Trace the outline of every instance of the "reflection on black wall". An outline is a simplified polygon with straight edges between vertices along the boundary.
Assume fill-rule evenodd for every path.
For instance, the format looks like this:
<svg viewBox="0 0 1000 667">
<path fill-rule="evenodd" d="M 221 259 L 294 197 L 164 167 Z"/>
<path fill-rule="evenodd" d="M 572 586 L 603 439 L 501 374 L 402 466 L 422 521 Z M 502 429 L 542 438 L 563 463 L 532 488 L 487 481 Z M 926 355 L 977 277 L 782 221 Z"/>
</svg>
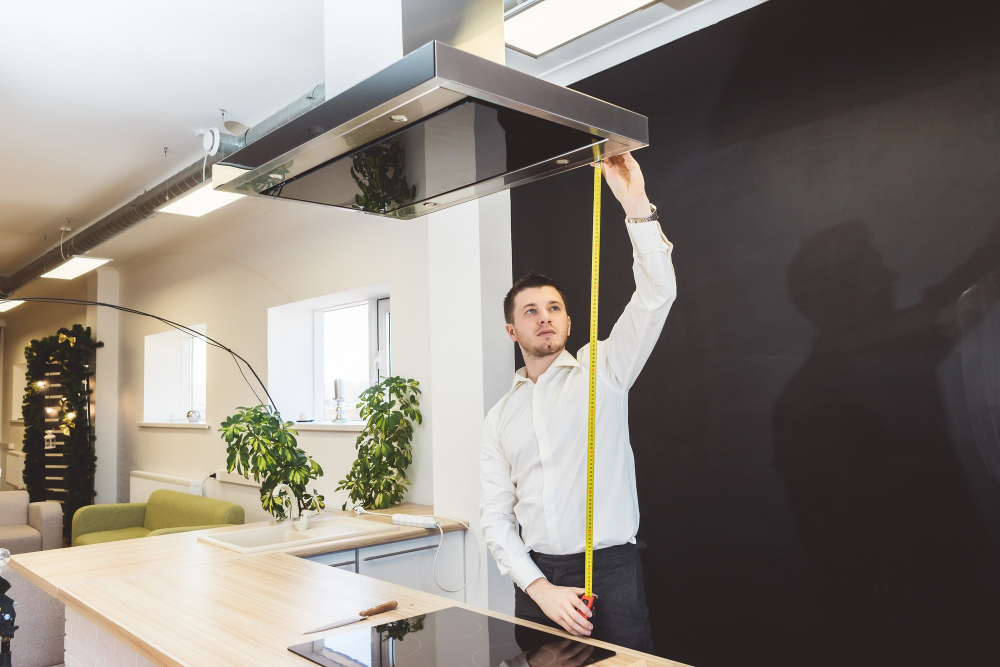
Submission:
<svg viewBox="0 0 1000 667">
<path fill-rule="evenodd" d="M 1000 12 L 992 2 L 969 2 L 956 12 L 931 3 L 878 0 L 772 1 L 586 80 L 573 87 L 650 116 L 652 146 L 637 154 L 675 250 L 680 295 L 652 358 L 631 393 L 631 432 L 637 463 L 647 588 L 658 654 L 694 664 L 861 665 L 995 664 L 1000 607 L 1000 41 Z M 570 342 L 573 351 L 585 344 L 589 270 L 590 172 L 579 170 L 516 189 L 512 194 L 515 277 L 533 269 L 550 274 L 565 286 L 570 314 L 581 320 Z M 632 291 L 629 244 L 617 205 L 605 189 L 600 335 L 606 336 Z"/>
</svg>

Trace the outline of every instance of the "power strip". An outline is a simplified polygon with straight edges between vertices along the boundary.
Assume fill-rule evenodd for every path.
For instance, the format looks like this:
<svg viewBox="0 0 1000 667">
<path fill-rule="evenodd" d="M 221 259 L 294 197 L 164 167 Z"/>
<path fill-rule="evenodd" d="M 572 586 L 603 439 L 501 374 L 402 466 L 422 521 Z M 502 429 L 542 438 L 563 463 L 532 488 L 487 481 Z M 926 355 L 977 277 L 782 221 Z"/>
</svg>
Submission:
<svg viewBox="0 0 1000 667">
<path fill-rule="evenodd" d="M 420 527 L 428 529 L 435 529 L 439 528 L 439 523 L 433 518 L 396 513 L 392 515 L 392 520 L 393 524 Z"/>
</svg>

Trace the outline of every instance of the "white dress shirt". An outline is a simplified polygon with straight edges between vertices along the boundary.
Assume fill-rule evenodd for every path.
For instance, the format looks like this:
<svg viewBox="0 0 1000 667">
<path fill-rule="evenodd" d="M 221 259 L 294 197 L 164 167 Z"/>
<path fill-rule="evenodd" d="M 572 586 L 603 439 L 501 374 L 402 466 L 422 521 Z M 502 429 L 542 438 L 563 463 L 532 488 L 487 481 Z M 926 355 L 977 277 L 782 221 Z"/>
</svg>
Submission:
<svg viewBox="0 0 1000 667">
<path fill-rule="evenodd" d="M 516 372 L 512 388 L 486 415 L 481 454 L 481 522 L 488 545 L 501 571 L 523 589 L 543 575 L 527 551 L 556 555 L 580 553 L 585 549 L 586 477 L 589 377 L 589 343 L 574 356 L 565 349 L 535 383 L 526 377 L 524 367 Z M 598 342 L 598 367 L 595 460 L 594 549 L 623 544 L 634 540 L 639 523 L 633 454 L 628 435 L 628 392 L 653 349 L 677 292 L 671 257 L 672 246 L 662 234 L 658 221 L 626 224 L 632 241 L 636 290 L 607 340 Z"/>
</svg>

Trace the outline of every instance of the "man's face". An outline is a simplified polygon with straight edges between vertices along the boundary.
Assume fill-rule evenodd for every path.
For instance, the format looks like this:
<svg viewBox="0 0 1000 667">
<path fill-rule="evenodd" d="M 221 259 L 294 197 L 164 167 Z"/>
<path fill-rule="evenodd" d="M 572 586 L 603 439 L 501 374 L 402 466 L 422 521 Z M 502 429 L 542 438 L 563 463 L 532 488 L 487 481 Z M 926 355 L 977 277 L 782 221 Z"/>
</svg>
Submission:
<svg viewBox="0 0 1000 667">
<path fill-rule="evenodd" d="M 550 286 L 526 289 L 515 295 L 513 324 L 507 324 L 506 329 L 511 339 L 519 343 L 522 353 L 526 357 L 545 357 L 560 353 L 565 347 L 567 338 L 570 333 L 571 321 L 566 313 L 565 306 L 558 290 Z"/>
</svg>

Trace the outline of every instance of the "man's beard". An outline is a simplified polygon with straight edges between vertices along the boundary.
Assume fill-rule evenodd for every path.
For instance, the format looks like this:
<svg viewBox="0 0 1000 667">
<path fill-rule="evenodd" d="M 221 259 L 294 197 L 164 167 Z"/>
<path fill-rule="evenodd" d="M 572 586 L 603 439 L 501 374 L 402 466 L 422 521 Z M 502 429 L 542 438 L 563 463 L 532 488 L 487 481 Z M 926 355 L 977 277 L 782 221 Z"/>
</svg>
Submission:
<svg viewBox="0 0 1000 667">
<path fill-rule="evenodd" d="M 549 341 L 536 345 L 520 343 L 522 355 L 526 357 L 541 358 L 561 353 L 565 349 L 566 341 L 565 336 L 560 340 L 554 340 L 554 337 L 550 337 Z"/>
</svg>

